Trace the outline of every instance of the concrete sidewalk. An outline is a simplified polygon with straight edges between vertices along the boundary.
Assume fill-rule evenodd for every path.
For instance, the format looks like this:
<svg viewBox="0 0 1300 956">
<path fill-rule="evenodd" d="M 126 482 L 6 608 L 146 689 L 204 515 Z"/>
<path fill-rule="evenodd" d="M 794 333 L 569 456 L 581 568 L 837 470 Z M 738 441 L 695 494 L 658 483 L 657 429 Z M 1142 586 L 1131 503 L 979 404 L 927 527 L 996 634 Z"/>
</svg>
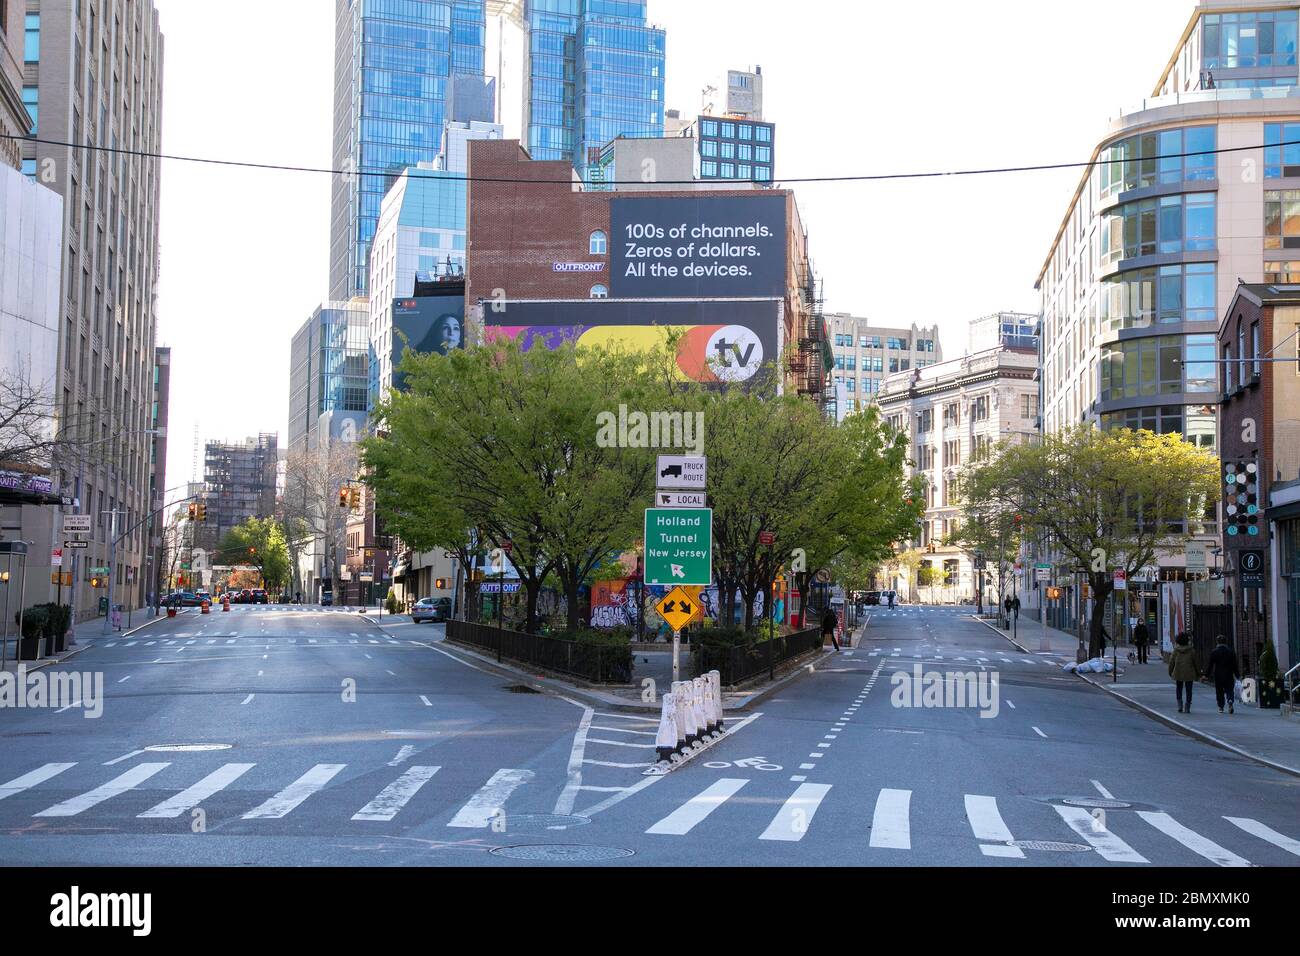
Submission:
<svg viewBox="0 0 1300 956">
<path fill-rule="evenodd" d="M 1145 665 L 1128 661 L 1131 645 L 1120 644 L 1117 648 L 1118 668 L 1117 673 L 1086 673 L 1077 676 L 1148 716 L 1178 731 L 1292 775 L 1300 776 L 1300 719 L 1238 701 L 1233 714 L 1219 714 L 1212 684 L 1199 682 L 1194 685 L 1194 703 L 1190 713 L 1178 713 L 1174 684 L 1168 674 L 1167 665 L 1156 649 L 1149 649 L 1149 660 Z M 1053 653 L 1060 653 L 1072 660 L 1078 644 L 1077 636 L 1048 627 L 1048 637 Z M 1037 651 L 1041 624 L 1020 631 L 1018 647 L 1031 653 Z M 992 621 L 982 622 L 1011 641 L 1011 633 L 998 629 Z M 1107 661 L 1114 659 L 1108 646 Z"/>
</svg>

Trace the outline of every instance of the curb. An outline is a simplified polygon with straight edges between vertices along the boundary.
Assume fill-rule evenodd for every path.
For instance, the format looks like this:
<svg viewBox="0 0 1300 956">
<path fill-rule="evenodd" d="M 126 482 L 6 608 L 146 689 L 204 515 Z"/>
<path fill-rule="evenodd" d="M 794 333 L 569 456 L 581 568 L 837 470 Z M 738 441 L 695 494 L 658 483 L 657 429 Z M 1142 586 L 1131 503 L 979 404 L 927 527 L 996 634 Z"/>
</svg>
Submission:
<svg viewBox="0 0 1300 956">
<path fill-rule="evenodd" d="M 1022 644 L 1012 638 L 1009 631 L 1004 631 L 998 628 L 989 622 L 975 615 L 970 615 L 970 619 L 982 624 L 994 631 L 1022 652 L 1028 654 L 1039 653 L 1030 650 Z"/>
<path fill-rule="evenodd" d="M 532 673 L 503 662 L 499 664 L 493 659 L 445 639 L 429 646 L 435 646 L 464 663 L 471 663 L 499 676 L 519 681 L 535 690 L 578 700 L 589 706 L 629 713 L 660 714 L 661 704 L 638 703 L 565 682 L 556 678 Z M 723 712 L 737 712 L 752 707 L 776 692 L 813 672 L 820 658 L 814 658 L 795 667 L 768 685 L 736 702 L 724 703 Z M 831 653 L 823 651 L 821 658 Z"/>
<path fill-rule="evenodd" d="M 91 648 L 94 645 L 87 643 L 83 644 L 79 643 L 74 650 L 65 650 L 62 656 L 51 658 L 44 658 L 33 662 L 23 661 L 18 663 L 29 665 L 24 669 L 28 673 L 55 664 L 60 664 Z"/>
<path fill-rule="evenodd" d="M 118 635 L 117 638 L 124 638 L 142 629 L 167 618 L 166 614 L 159 614 L 159 615 Z M 178 609 L 178 617 L 185 612 L 186 609 Z"/>
<path fill-rule="evenodd" d="M 1085 675 L 1075 674 L 1089 684 L 1102 690 L 1152 719 L 1169 727 L 1187 736 L 1198 739 L 1270 768 L 1295 777 L 1300 777 L 1300 768 L 1285 765 L 1253 753 L 1166 715 Z"/>
</svg>

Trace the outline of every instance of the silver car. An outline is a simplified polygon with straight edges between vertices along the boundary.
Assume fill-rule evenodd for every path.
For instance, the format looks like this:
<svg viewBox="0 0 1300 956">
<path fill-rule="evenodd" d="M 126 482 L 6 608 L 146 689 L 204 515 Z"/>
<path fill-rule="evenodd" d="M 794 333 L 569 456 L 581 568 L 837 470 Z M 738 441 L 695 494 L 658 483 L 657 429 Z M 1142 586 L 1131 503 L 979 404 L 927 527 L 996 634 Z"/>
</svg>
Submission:
<svg viewBox="0 0 1300 956">
<path fill-rule="evenodd" d="M 419 600 L 412 607 L 412 620 L 414 624 L 426 621 L 433 622 L 445 622 L 450 615 L 451 603 L 449 598 L 431 598 L 427 597 Z"/>
</svg>

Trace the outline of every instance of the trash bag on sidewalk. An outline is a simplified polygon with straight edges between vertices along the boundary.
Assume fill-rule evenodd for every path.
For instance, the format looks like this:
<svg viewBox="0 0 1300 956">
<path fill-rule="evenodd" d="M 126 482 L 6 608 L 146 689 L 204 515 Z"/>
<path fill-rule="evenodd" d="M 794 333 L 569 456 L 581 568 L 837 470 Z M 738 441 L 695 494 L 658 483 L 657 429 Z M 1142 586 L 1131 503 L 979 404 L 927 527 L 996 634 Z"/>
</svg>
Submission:
<svg viewBox="0 0 1300 956">
<path fill-rule="evenodd" d="M 1076 665 L 1069 664 L 1065 665 L 1063 669 L 1070 671 L 1076 671 L 1082 673 L 1110 673 L 1112 670 L 1112 663 L 1102 658 L 1098 657 Z"/>
</svg>

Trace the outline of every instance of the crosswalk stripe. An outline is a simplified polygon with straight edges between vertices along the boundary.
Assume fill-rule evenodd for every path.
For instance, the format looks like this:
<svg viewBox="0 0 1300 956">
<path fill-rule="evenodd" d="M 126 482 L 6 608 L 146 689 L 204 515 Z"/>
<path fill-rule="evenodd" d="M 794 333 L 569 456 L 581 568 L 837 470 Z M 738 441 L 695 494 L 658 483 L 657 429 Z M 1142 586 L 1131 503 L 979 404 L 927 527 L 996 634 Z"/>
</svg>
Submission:
<svg viewBox="0 0 1300 956">
<path fill-rule="evenodd" d="M 447 826 L 454 827 L 481 828 L 488 826 L 493 816 L 504 807 L 504 803 L 517 788 L 532 779 L 534 775 L 532 771 L 519 769 L 501 769 L 496 772 L 481 789 L 474 794 L 459 810 Z"/>
<path fill-rule="evenodd" d="M 252 763 L 227 763 L 190 787 L 137 816 L 141 818 L 173 818 L 198 805 L 204 800 L 226 787 L 256 765 Z"/>
<path fill-rule="evenodd" d="M 171 764 L 167 762 L 139 764 L 110 781 L 94 789 L 66 800 L 34 815 L 36 817 L 59 817 L 76 815 L 112 797 L 130 790 Z"/>
<path fill-rule="evenodd" d="M 831 785 L 819 784 L 801 783 L 794 793 L 785 803 L 759 838 L 763 840 L 792 841 L 801 840 L 807 831 L 820 804 L 831 788 Z"/>
<path fill-rule="evenodd" d="M 651 826 L 645 832 L 649 834 L 684 835 L 748 783 L 748 779 L 740 778 L 723 778 L 716 781 L 700 793 Z"/>
<path fill-rule="evenodd" d="M 344 764 L 317 764 L 297 780 L 253 810 L 244 814 L 242 819 L 279 818 L 284 816 L 325 785 L 347 765 Z"/>
<path fill-rule="evenodd" d="M 1058 805 L 1053 805 L 1055 810 L 1077 835 L 1087 841 L 1100 856 L 1111 862 L 1149 863 L 1149 860 L 1136 851 L 1124 841 L 1104 827 L 1097 829 L 1095 818 L 1083 808 Z"/>
<path fill-rule="evenodd" d="M 990 842 L 980 844 L 980 851 L 987 856 L 1014 858 L 1024 858 L 1022 849 L 1004 845 L 1014 838 L 1005 824 L 998 810 L 996 798 L 991 796 L 964 794 L 966 814 L 973 832 L 977 840 Z"/>
<path fill-rule="evenodd" d="M 870 846 L 875 847 L 911 850 L 909 817 L 911 790 L 883 788 L 879 793 L 874 811 L 871 830 Z"/>
<path fill-rule="evenodd" d="M 1300 856 L 1300 842 L 1284 835 L 1255 820 L 1249 818 L 1231 817 L 1224 816 L 1226 820 L 1243 830 L 1268 842 L 1296 856 Z"/>
<path fill-rule="evenodd" d="M 381 821 L 391 820 L 419 790 L 441 768 L 438 766 L 411 766 L 405 772 L 378 794 L 364 807 L 353 816 L 352 820 Z"/>
<path fill-rule="evenodd" d="M 1220 866 L 1246 867 L 1251 865 L 1248 861 L 1184 826 L 1176 821 L 1167 813 L 1155 811 L 1138 811 L 1139 816 L 1156 828 L 1198 855 Z"/>
<path fill-rule="evenodd" d="M 40 767 L 0 785 L 0 800 L 24 791 L 45 781 L 75 766 L 75 761 L 66 763 L 47 763 Z"/>
</svg>

